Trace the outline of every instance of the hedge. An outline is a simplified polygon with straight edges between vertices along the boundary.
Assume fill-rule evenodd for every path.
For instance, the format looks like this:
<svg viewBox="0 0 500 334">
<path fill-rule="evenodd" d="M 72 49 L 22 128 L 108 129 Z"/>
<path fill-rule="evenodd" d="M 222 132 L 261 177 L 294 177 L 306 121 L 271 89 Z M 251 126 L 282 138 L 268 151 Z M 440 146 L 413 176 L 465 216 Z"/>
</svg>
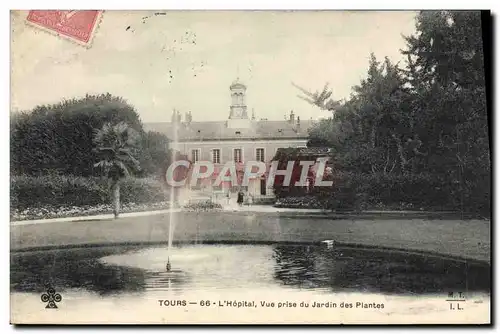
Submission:
<svg viewBox="0 0 500 334">
<path fill-rule="evenodd" d="M 399 175 L 365 174 L 338 172 L 333 175 L 333 187 L 317 187 L 307 196 L 300 194 L 299 205 L 284 198 L 297 196 L 296 191 L 285 194 L 280 194 L 282 205 L 295 205 L 304 206 L 308 201 L 313 201 L 315 208 L 320 202 L 322 207 L 330 209 L 362 210 L 371 209 L 402 209 L 449 210 L 480 213 L 485 216 L 489 216 L 490 206 L 488 184 L 480 184 L 472 185 L 466 181 L 461 185 L 428 173 L 424 173 L 412 175 Z M 311 200 L 312 195 L 317 200 Z"/>
<path fill-rule="evenodd" d="M 21 176 L 12 176 L 10 186 L 11 204 L 11 208 L 19 210 L 30 208 L 49 206 L 79 206 L 98 205 L 107 203 L 111 203 L 111 195 L 109 182 L 106 178 L 51 175 L 41 176 L 36 177 L 23 175 Z M 127 178 L 122 180 L 120 197 L 123 204 L 132 203 L 155 203 L 165 201 L 168 197 L 160 181 L 149 178 Z"/>
<path fill-rule="evenodd" d="M 140 176 L 156 175 L 167 157 L 168 139 L 164 134 L 157 132 L 145 132 L 141 121 L 135 108 L 122 98 L 107 94 L 99 95 L 88 95 L 82 98 L 66 100 L 53 105 L 37 106 L 33 110 L 11 114 L 10 123 L 10 161 L 11 171 L 17 175 L 30 175 L 34 176 L 43 175 L 57 171 L 58 174 L 91 177 L 97 174 L 93 164 L 100 160 L 94 149 L 93 139 L 95 130 L 100 129 L 107 123 L 116 124 L 123 121 L 142 136 L 136 157 L 139 161 L 141 166 Z"/>
</svg>

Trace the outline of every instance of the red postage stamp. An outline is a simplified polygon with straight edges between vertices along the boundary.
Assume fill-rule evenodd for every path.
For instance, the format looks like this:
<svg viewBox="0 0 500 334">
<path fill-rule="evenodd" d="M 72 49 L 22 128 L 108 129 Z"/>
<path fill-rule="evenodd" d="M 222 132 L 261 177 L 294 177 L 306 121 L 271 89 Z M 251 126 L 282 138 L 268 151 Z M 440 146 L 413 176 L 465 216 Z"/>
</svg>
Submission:
<svg viewBox="0 0 500 334">
<path fill-rule="evenodd" d="M 27 22 L 43 29 L 71 39 L 81 44 L 86 45 L 90 44 L 94 33 L 99 23 L 101 11 L 97 10 L 31 10 L 27 17 Z"/>
</svg>

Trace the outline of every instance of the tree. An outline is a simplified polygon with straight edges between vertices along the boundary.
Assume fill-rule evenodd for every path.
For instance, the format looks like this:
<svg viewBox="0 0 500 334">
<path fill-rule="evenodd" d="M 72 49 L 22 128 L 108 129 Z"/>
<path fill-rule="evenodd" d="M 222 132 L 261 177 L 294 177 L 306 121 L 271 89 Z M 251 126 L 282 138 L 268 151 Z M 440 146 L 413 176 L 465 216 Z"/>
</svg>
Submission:
<svg viewBox="0 0 500 334">
<path fill-rule="evenodd" d="M 353 89 L 351 97 L 345 102 L 340 104 L 332 98 L 332 91 L 325 85 L 323 90 L 313 93 L 296 86 L 306 96 L 301 98 L 323 110 L 333 112 L 330 119 L 320 121 L 310 132 L 309 146 L 329 144 L 339 171 L 353 173 L 373 182 L 379 188 L 385 184 L 379 180 L 399 179 L 396 185 L 399 189 L 412 189 L 411 185 L 420 184 L 430 196 L 438 192 L 445 195 L 439 197 L 439 201 L 457 209 L 489 213 L 490 164 L 484 61 L 482 42 L 482 20 L 480 12 L 454 11 L 423 11 L 416 18 L 417 33 L 406 38 L 407 46 L 401 53 L 407 57 L 407 64 L 401 67 L 390 62 L 387 58 L 381 63 L 372 54 L 366 79 Z"/>
<path fill-rule="evenodd" d="M 89 176 L 94 174 L 93 163 L 96 159 L 96 154 L 93 150 L 93 138 L 95 129 L 101 129 L 105 123 L 116 124 L 123 121 L 140 134 L 144 131 L 138 114 L 132 106 L 123 99 L 109 94 L 100 95 L 88 95 L 84 98 L 65 100 L 56 104 L 36 107 L 30 112 L 19 113 L 11 122 L 11 154 L 13 158 L 11 164 L 13 173 L 18 174 L 40 175 L 52 172 L 82 176 Z"/>
<path fill-rule="evenodd" d="M 141 150 L 138 159 L 141 164 L 141 175 L 154 175 L 158 176 L 162 171 L 164 161 L 168 158 L 169 140 L 164 134 L 153 131 L 149 131 L 142 134 L 141 143 Z"/>
<path fill-rule="evenodd" d="M 417 34 L 406 38 L 407 48 L 403 52 L 408 58 L 408 68 L 405 73 L 408 84 L 415 97 L 411 107 L 415 112 L 415 121 L 418 125 L 423 148 L 428 153 L 425 160 L 425 168 L 442 175 L 452 185 L 453 198 L 462 209 L 477 210 L 489 213 L 490 201 L 489 197 L 491 166 L 489 147 L 488 114 L 487 110 L 482 29 L 483 19 L 479 11 L 423 11 L 417 17 Z"/>
<path fill-rule="evenodd" d="M 341 106 L 342 102 L 341 100 L 335 100 L 331 98 L 333 92 L 329 88 L 327 83 L 323 88 L 321 92 L 317 91 L 313 93 L 294 83 L 291 84 L 301 91 L 304 95 L 299 95 L 297 96 L 307 102 L 316 106 L 323 110 L 327 110 L 333 112 L 339 107 Z"/>
<path fill-rule="evenodd" d="M 96 154 L 93 150 L 93 138 L 95 129 L 101 129 L 105 123 L 116 124 L 120 122 L 125 122 L 141 136 L 141 143 L 137 157 L 141 164 L 142 170 L 138 176 L 157 174 L 168 148 L 168 139 L 165 135 L 155 132 L 145 132 L 138 114 L 132 105 L 123 99 L 109 94 L 89 95 L 82 98 L 68 100 L 52 105 L 38 106 L 29 112 L 12 113 L 11 118 L 11 170 L 13 174 L 43 175 L 50 173 L 83 176 L 89 176 L 94 174 L 93 162 L 97 159 Z"/>
<path fill-rule="evenodd" d="M 338 135 L 337 123 L 333 118 L 327 118 L 313 124 L 309 130 L 308 136 L 309 136 L 307 144 L 308 147 L 332 147 L 335 143 L 335 135 Z"/>
<path fill-rule="evenodd" d="M 139 162 L 134 156 L 137 152 L 139 137 L 137 132 L 124 122 L 121 122 L 115 125 L 107 123 L 100 129 L 95 131 L 94 142 L 95 147 L 99 160 L 94 166 L 101 168 L 110 181 L 111 185 L 112 193 L 113 210 L 115 218 L 118 218 L 120 209 L 120 180 L 125 177 L 130 175 L 131 171 L 140 169 Z"/>
<path fill-rule="evenodd" d="M 311 98 L 309 102 L 333 113 L 331 118 L 319 121 L 310 131 L 309 146 L 330 146 L 335 160 L 344 170 L 365 173 L 381 173 L 388 174 L 408 171 L 411 165 L 418 157 L 409 143 L 419 141 L 409 129 L 409 121 L 406 115 L 409 96 L 407 91 L 404 87 L 403 79 L 398 67 L 387 58 L 381 64 L 372 53 L 370 60 L 367 78 L 361 81 L 358 86 L 353 87 L 353 92 L 349 100 L 341 104 L 330 98 L 332 92 L 326 93 L 327 85 L 321 93 L 309 93 L 302 91 Z"/>
</svg>

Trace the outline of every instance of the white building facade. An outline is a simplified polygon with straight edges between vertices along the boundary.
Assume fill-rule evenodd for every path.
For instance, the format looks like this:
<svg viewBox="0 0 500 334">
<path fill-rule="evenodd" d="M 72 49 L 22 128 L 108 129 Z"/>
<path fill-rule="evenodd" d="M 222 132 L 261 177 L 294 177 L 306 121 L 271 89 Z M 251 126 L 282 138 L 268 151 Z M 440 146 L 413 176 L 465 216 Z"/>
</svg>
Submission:
<svg viewBox="0 0 500 334">
<path fill-rule="evenodd" d="M 288 119 L 281 121 L 271 121 L 264 119 L 256 120 L 253 111 L 251 117 L 248 116 L 248 108 L 246 104 L 246 86 L 237 80 L 231 84 L 230 89 L 231 103 L 229 107 L 229 115 L 227 119 L 222 121 L 205 121 L 197 122 L 192 120 L 191 113 L 186 114 L 183 121 L 179 113 L 174 111 L 171 123 L 147 123 L 143 125 L 147 131 L 156 131 L 164 134 L 171 140 L 170 147 L 187 156 L 191 162 L 202 161 L 208 161 L 214 164 L 216 171 L 220 170 L 225 163 L 231 161 L 241 166 L 250 161 L 261 161 L 269 165 L 279 148 L 289 148 L 306 147 L 308 139 L 308 131 L 313 121 L 302 121 L 291 111 Z M 245 190 L 254 197 L 273 197 L 272 190 L 266 188 L 265 175 L 260 179 L 251 180 Z M 222 184 L 220 191 L 239 190 L 237 185 L 230 186 L 226 184 Z M 205 183 L 196 187 L 205 187 L 209 185 Z"/>
</svg>

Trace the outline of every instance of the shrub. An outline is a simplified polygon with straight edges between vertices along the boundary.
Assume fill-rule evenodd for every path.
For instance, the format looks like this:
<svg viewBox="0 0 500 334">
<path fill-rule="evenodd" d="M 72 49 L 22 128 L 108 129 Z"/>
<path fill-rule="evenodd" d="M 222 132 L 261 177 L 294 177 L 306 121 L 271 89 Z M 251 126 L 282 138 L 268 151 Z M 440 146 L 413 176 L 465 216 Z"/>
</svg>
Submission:
<svg viewBox="0 0 500 334">
<path fill-rule="evenodd" d="M 314 196 L 300 196 L 298 197 L 291 197 L 281 198 L 277 200 L 274 206 L 280 208 L 323 208 L 324 206 L 322 202 L 318 198 Z"/>
<path fill-rule="evenodd" d="M 111 202 L 108 180 L 104 178 L 92 177 L 64 176 L 59 175 L 31 176 L 21 175 L 23 176 L 12 176 L 10 186 L 11 204 L 11 208 L 22 210 L 28 208 L 50 206 L 54 207 L 63 206 L 88 206 L 105 204 Z M 158 181 L 151 179 L 127 178 L 122 181 L 121 201 L 124 203 L 155 203 L 165 201 L 166 197 L 162 184 Z"/>
<path fill-rule="evenodd" d="M 254 205 L 268 205 L 275 204 L 276 200 L 274 197 L 254 197 L 253 202 Z"/>
<path fill-rule="evenodd" d="M 168 199 L 168 195 L 162 183 L 155 179 L 149 178 L 127 178 L 122 181 L 121 186 L 121 200 L 125 203 L 155 203 L 164 201 Z"/>
<path fill-rule="evenodd" d="M 222 205 L 218 203 L 213 202 L 209 200 L 206 201 L 187 204 L 183 206 L 184 209 L 188 211 L 203 211 L 222 210 Z"/>
<path fill-rule="evenodd" d="M 344 172 L 338 172 L 333 175 L 333 187 L 315 187 L 309 195 L 296 197 L 296 199 L 279 199 L 278 205 L 290 207 L 316 207 L 320 206 L 324 208 L 339 210 L 391 209 L 419 209 L 423 208 L 429 210 L 460 210 L 457 199 L 457 185 L 431 174 L 426 173 L 411 175 L 364 174 Z M 465 204 L 463 209 L 467 211 Z"/>
</svg>

